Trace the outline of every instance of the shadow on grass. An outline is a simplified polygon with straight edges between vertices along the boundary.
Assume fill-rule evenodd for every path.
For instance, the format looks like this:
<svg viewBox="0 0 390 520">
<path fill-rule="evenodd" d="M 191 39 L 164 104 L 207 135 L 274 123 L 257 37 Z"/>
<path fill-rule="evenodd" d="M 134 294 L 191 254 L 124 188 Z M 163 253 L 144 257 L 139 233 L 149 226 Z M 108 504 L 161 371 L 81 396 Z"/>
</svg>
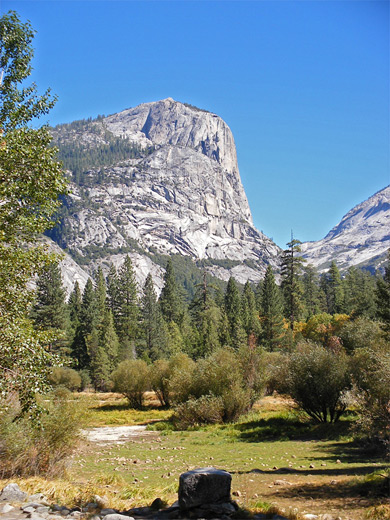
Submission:
<svg viewBox="0 0 390 520">
<path fill-rule="evenodd" d="M 167 410 L 169 407 L 163 407 L 159 405 L 155 405 L 149 404 L 139 408 L 134 408 L 126 402 L 121 403 L 99 404 L 90 408 L 97 412 L 121 411 L 130 411 L 141 412 L 152 411 Z"/>
<path fill-rule="evenodd" d="M 246 442 L 259 442 L 299 440 L 336 440 L 350 436 L 350 430 L 353 418 L 347 418 L 335 423 L 317 423 L 307 420 L 303 420 L 293 414 L 286 417 L 280 416 L 235 424 L 234 427 L 238 440 Z"/>
<path fill-rule="evenodd" d="M 269 470 L 254 468 L 250 470 L 241 471 L 241 470 L 229 472 L 233 474 L 255 474 L 274 475 L 276 478 L 281 475 L 288 477 L 288 475 L 295 476 L 312 476 L 313 478 L 321 476 L 324 477 L 349 477 L 354 478 L 359 475 L 366 475 L 378 471 L 378 468 L 385 470 L 386 466 L 384 463 L 382 467 L 372 464 L 369 465 L 349 467 L 331 468 L 320 468 L 316 469 L 314 468 L 307 469 L 297 468 L 282 468 L 274 470 L 269 469 Z"/>
</svg>

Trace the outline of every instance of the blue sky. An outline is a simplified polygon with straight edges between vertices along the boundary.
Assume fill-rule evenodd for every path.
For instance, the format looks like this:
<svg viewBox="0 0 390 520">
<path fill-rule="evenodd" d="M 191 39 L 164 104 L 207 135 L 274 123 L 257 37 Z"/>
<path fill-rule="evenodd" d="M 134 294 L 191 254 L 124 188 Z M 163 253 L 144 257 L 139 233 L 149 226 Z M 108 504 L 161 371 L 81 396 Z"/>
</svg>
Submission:
<svg viewBox="0 0 390 520">
<path fill-rule="evenodd" d="M 46 121 L 55 124 L 102 114 L 110 114 L 141 103 L 169 97 L 207 109 L 221 116 L 231 128 L 236 141 L 240 171 L 256 226 L 284 248 L 293 228 L 295 237 L 303 241 L 320 239 L 354 206 L 390 183 L 389 130 L 389 2 L 371 1 L 190 1 L 72 1 L 0 0 L 1 14 L 11 9 L 17 11 L 23 21 L 29 19 L 36 30 L 33 79 L 41 91 L 50 86 L 60 99 Z"/>
</svg>

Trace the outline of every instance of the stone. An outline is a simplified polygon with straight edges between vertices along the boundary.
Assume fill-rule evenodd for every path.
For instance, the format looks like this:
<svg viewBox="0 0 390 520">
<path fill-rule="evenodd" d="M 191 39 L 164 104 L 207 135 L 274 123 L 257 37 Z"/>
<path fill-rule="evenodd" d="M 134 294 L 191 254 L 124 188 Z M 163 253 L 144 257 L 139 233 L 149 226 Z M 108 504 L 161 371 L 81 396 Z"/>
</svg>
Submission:
<svg viewBox="0 0 390 520">
<path fill-rule="evenodd" d="M 318 519 L 318 515 L 312 514 L 304 514 L 303 517 L 304 520 L 314 520 Z"/>
<path fill-rule="evenodd" d="M 200 468 L 181 474 L 179 480 L 179 489 L 178 496 L 180 509 L 185 510 L 204 504 L 212 504 L 220 502 L 230 502 L 230 493 L 232 476 L 227 472 L 222 470 L 218 470 L 212 467 Z"/>
<path fill-rule="evenodd" d="M 30 502 L 39 503 L 45 506 L 49 506 L 50 504 L 47 499 L 47 498 L 44 494 L 40 493 L 36 493 L 38 494 L 31 495 L 27 498 Z"/>
<path fill-rule="evenodd" d="M 28 514 L 27 517 L 28 518 L 32 520 L 46 520 L 45 517 L 40 514 L 36 512 L 32 512 Z"/>
<path fill-rule="evenodd" d="M 118 511 L 114 509 L 110 508 L 104 508 L 100 511 L 100 515 L 103 516 L 105 516 L 110 514 L 114 514 L 118 513 Z"/>
<path fill-rule="evenodd" d="M 98 495 L 96 495 L 93 497 L 93 501 L 99 505 L 97 506 L 103 509 L 103 508 L 107 508 L 109 504 L 108 498 L 106 496 L 102 497 Z"/>
<path fill-rule="evenodd" d="M 16 483 L 10 483 L 3 488 L 0 494 L 0 501 L 18 502 L 22 502 L 27 498 L 28 494 L 22 491 Z"/>
<path fill-rule="evenodd" d="M 113 513 L 115 514 L 109 514 L 105 516 L 104 515 L 104 520 L 134 520 L 134 518 L 129 516 L 117 513 Z"/>
<path fill-rule="evenodd" d="M 5 504 L 2 506 L 0 506 L 0 514 L 5 513 L 7 513 L 15 509 L 14 507 L 9 504 Z"/>
</svg>

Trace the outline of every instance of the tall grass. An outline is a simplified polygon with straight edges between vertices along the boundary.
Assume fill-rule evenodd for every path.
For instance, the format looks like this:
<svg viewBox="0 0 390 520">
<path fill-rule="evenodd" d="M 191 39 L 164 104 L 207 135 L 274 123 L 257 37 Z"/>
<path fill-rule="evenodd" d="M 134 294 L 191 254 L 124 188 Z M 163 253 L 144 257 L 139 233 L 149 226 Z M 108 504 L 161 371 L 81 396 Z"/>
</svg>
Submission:
<svg viewBox="0 0 390 520">
<path fill-rule="evenodd" d="M 62 475 L 67 465 L 67 459 L 73 451 L 77 443 L 78 433 L 82 424 L 82 418 L 84 414 L 84 408 L 80 401 L 75 402 L 68 399 L 69 395 L 46 396 L 41 402 L 42 410 L 39 422 L 33 421 L 29 418 L 20 414 L 20 406 L 16 396 L 13 396 L 6 406 L 0 407 L 0 478 L 23 477 L 41 475 L 52 477 Z"/>
</svg>

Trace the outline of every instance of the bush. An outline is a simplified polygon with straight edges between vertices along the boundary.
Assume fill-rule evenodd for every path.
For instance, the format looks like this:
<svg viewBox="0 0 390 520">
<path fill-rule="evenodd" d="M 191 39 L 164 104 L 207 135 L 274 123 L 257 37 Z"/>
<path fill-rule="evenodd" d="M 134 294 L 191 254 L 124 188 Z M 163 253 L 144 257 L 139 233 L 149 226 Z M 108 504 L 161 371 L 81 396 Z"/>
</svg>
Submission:
<svg viewBox="0 0 390 520">
<path fill-rule="evenodd" d="M 177 405 L 175 415 L 177 424 L 186 424 L 192 422 L 188 420 L 189 413 L 194 412 L 194 423 L 199 424 L 203 421 L 199 410 L 209 405 L 214 411 L 217 403 L 211 398 L 217 398 L 222 407 L 219 422 L 229 422 L 234 421 L 241 415 L 250 409 L 255 399 L 263 388 L 265 380 L 260 369 L 261 356 L 244 348 L 238 352 L 228 348 L 218 350 L 206 359 L 201 359 L 185 373 L 178 371 L 174 374 L 174 397 Z M 217 417 L 218 413 L 212 416 Z"/>
<path fill-rule="evenodd" d="M 204 424 L 214 424 L 222 422 L 224 405 L 221 397 L 217 397 L 210 395 L 205 395 L 195 399 L 191 399 L 177 406 L 173 418 L 173 422 L 176 428 L 181 429 L 186 429 Z"/>
<path fill-rule="evenodd" d="M 170 403 L 175 404 L 182 403 L 189 399 L 192 393 L 192 385 L 193 385 L 196 363 L 185 354 L 181 353 L 170 359 L 169 364 L 169 377 L 167 391 Z"/>
<path fill-rule="evenodd" d="M 352 363 L 356 397 L 360 415 L 355 427 L 355 431 L 358 436 L 367 439 L 370 443 L 379 444 L 388 448 L 390 447 L 390 352 L 388 348 L 385 350 L 361 349 L 357 351 L 353 357 Z"/>
<path fill-rule="evenodd" d="M 340 330 L 339 335 L 343 345 L 347 352 L 353 353 L 355 350 L 374 346 L 382 342 L 383 333 L 379 323 L 364 317 L 360 317 L 355 320 L 346 322 Z"/>
<path fill-rule="evenodd" d="M 33 422 L 25 415 L 20 415 L 21 407 L 17 399 L 14 395 L 0 410 L 0 478 L 10 478 L 16 476 L 23 477 L 41 475 L 52 478 L 61 475 L 65 469 L 68 456 L 72 453 L 75 447 L 85 408 L 79 402 L 70 402 L 65 399 L 52 396 L 46 397 L 42 404 L 43 410 L 40 416 L 40 422 Z"/>
<path fill-rule="evenodd" d="M 288 373 L 286 383 L 286 387 L 290 395 L 307 414 L 318 422 L 336 422 L 346 410 L 346 404 L 343 398 L 345 392 L 350 388 L 351 382 L 348 359 L 344 352 L 335 352 L 313 343 L 307 342 L 301 342 L 297 347 L 297 351 L 291 355 L 288 365 Z"/>
<path fill-rule="evenodd" d="M 79 373 L 72 369 L 67 367 L 54 367 L 51 372 L 49 378 L 49 382 L 54 386 L 62 386 L 66 388 L 71 391 L 75 391 L 80 389 L 82 384 L 82 379 Z"/>
<path fill-rule="evenodd" d="M 113 391 L 120 393 L 127 398 L 131 407 L 138 409 L 142 408 L 143 404 L 143 396 L 146 390 L 150 389 L 150 373 L 149 368 L 145 361 L 139 359 L 135 360 L 128 359 L 120 363 L 117 368 L 112 374 L 113 387 Z"/>
</svg>

